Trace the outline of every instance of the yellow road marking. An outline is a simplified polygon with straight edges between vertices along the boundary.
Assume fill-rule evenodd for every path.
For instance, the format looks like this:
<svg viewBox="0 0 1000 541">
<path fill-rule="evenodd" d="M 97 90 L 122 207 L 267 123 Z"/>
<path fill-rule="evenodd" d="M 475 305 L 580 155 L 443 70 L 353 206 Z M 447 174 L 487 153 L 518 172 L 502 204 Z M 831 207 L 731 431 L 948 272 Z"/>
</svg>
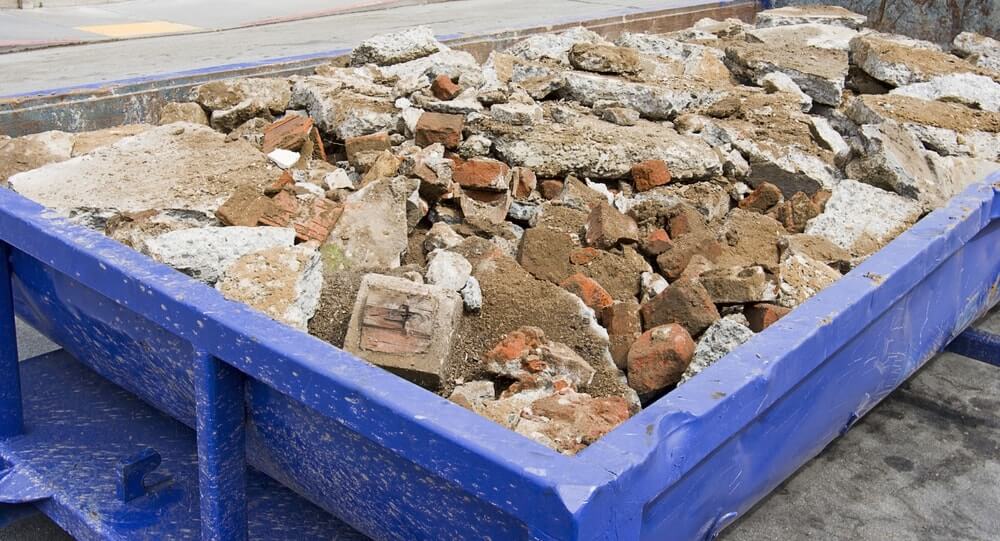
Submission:
<svg viewBox="0 0 1000 541">
<path fill-rule="evenodd" d="M 93 33 L 109 37 L 118 38 L 184 32 L 200 30 L 200 28 L 192 26 L 164 21 L 148 21 L 146 22 L 119 24 L 87 26 L 76 27 L 77 30 Z"/>
</svg>

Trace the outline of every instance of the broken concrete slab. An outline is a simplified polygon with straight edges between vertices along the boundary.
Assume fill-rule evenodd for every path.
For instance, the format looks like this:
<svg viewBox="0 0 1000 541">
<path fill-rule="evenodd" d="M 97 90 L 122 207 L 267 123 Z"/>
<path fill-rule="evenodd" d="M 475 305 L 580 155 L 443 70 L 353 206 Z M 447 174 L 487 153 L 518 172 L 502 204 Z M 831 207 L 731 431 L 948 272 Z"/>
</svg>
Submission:
<svg viewBox="0 0 1000 541">
<path fill-rule="evenodd" d="M 330 254 L 337 262 L 333 268 L 388 269 L 399 267 L 401 256 L 408 248 L 408 229 L 406 201 L 417 187 L 418 180 L 399 177 L 374 181 L 346 198 L 344 211 L 323 247 L 324 254 Z"/>
<path fill-rule="evenodd" d="M 271 227 L 199 227 L 171 231 L 145 241 L 149 255 L 160 262 L 168 265 L 203 282 L 214 284 L 223 272 L 242 256 L 270 248 L 281 247 L 292 247 L 296 233 L 292 229 Z"/>
<path fill-rule="evenodd" d="M 376 365 L 398 374 L 420 385 L 434 389 L 440 386 L 444 377 L 445 362 L 451 350 L 452 337 L 462 312 L 462 301 L 457 292 L 431 285 L 417 284 L 406 279 L 376 274 L 367 274 L 362 278 L 343 349 Z"/>
<path fill-rule="evenodd" d="M 549 59 L 569 67 L 569 52 L 575 43 L 590 43 L 603 44 L 608 43 L 599 35 L 581 26 L 556 34 L 535 34 L 528 37 L 505 50 L 504 53 L 526 60 L 531 60 L 535 61 Z"/>
<path fill-rule="evenodd" d="M 804 46 L 848 51 L 850 47 L 850 41 L 860 33 L 856 30 L 845 26 L 818 23 L 803 23 L 799 24 L 767 27 L 750 30 L 746 33 L 749 40 L 771 45 L 777 45 L 789 43 Z"/>
<path fill-rule="evenodd" d="M 86 155 L 19 174 L 10 179 L 12 189 L 50 208 L 63 212 L 80 207 L 115 209 L 124 212 L 137 212 L 149 209 L 180 208 L 212 212 L 229 197 L 232 192 L 243 186 L 261 187 L 275 179 L 280 174 L 268 164 L 266 157 L 246 141 L 226 142 L 224 135 L 204 126 L 185 123 L 176 123 L 151 129 L 132 137 L 125 138 L 110 146 L 99 148 Z M 65 182 L 69 178 L 75 179 L 72 183 Z"/>
<path fill-rule="evenodd" d="M 975 109 L 994 112 L 1000 111 L 1000 85 L 991 78 L 980 75 L 965 73 L 958 73 L 934 77 L 925 82 L 911 84 L 893 89 L 890 93 L 923 99 L 961 103 Z"/>
<path fill-rule="evenodd" d="M 183 209 L 165 209 L 163 210 L 150 210 L 134 213 L 130 212 L 118 213 L 107 220 L 103 232 L 111 238 L 142 253 L 148 253 L 146 241 L 170 231 L 199 227 L 216 226 L 220 224 L 208 213 Z"/>
<path fill-rule="evenodd" d="M 409 61 L 424 57 L 439 51 L 444 47 L 434 36 L 433 32 L 429 27 L 419 26 L 397 32 L 375 36 L 362 41 L 351 53 L 351 65 L 358 66 L 370 63 L 382 66 L 391 65 Z"/>
<path fill-rule="evenodd" d="M 995 78 L 996 73 L 979 67 L 943 52 L 925 49 L 915 49 L 911 46 L 896 42 L 879 35 L 868 34 L 855 37 L 850 42 L 851 61 L 875 79 L 896 87 L 927 81 L 938 76 L 960 73 L 973 73 Z"/>
<path fill-rule="evenodd" d="M 692 361 L 681 377 L 681 383 L 689 380 L 753 337 L 754 333 L 749 327 L 749 323 L 745 317 L 740 314 L 725 317 L 715 322 L 705 331 L 695 347 Z"/>
<path fill-rule="evenodd" d="M 476 126 L 494 139 L 494 152 L 511 165 L 529 167 L 541 178 L 561 178 L 571 174 L 597 179 L 623 178 L 629 175 L 634 164 L 645 160 L 660 159 L 666 163 L 674 178 L 691 180 L 711 177 L 720 173 L 722 169 L 718 156 L 700 139 L 682 136 L 672 129 L 662 125 L 641 121 L 635 126 L 618 126 L 590 117 L 580 117 L 573 125 L 549 124 L 531 130 L 480 121 Z"/>
<path fill-rule="evenodd" d="M 323 275 L 320 253 L 313 247 L 300 245 L 293 247 L 277 247 L 247 254 L 234 261 L 221 275 L 215 286 L 226 298 L 243 303 L 295 328 L 305 331 L 318 306 L 323 283 Z"/>
<path fill-rule="evenodd" d="M 962 32 L 955 37 L 952 43 L 952 49 L 955 54 L 980 67 L 995 71 L 1000 72 L 1000 41 L 993 38 L 970 32 Z"/>
<path fill-rule="evenodd" d="M 837 107 L 840 103 L 848 70 L 848 55 L 844 51 L 807 46 L 799 47 L 790 44 L 776 45 L 766 44 L 736 43 L 726 48 L 726 64 L 737 77 L 750 82 L 758 81 L 768 74 L 776 71 L 783 73 L 789 77 L 808 95 L 816 102 Z"/>
<path fill-rule="evenodd" d="M 861 28 L 867 21 L 867 17 L 838 6 L 814 5 L 802 5 L 800 6 L 787 6 L 761 11 L 756 14 L 755 23 L 758 28 L 763 28 L 814 23 L 841 26 L 857 30 Z"/>
<path fill-rule="evenodd" d="M 870 185 L 846 178 L 835 187 L 823 213 L 809 222 L 804 233 L 825 238 L 849 252 L 855 257 L 865 257 L 878 250 L 917 221 L 923 212 L 919 203 Z"/>
<path fill-rule="evenodd" d="M 563 79 L 565 84 L 563 91 L 566 97 L 587 106 L 604 101 L 616 103 L 639 112 L 642 117 L 652 120 L 669 120 L 684 111 L 710 101 L 716 95 L 709 86 L 691 82 L 680 81 L 657 83 L 640 83 L 606 75 L 573 71 L 565 73 Z"/>
<path fill-rule="evenodd" d="M 576 69 L 589 72 L 620 75 L 634 73 L 640 69 L 640 58 L 637 52 L 630 48 L 583 42 L 578 42 L 571 47 L 568 54 L 569 63 Z"/>
</svg>

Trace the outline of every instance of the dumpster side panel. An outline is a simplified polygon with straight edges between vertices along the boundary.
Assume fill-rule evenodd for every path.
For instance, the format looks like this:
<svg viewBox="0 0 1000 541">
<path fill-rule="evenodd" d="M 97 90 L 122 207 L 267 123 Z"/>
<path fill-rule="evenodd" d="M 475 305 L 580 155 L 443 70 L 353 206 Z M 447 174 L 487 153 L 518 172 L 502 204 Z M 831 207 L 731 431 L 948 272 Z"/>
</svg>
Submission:
<svg viewBox="0 0 1000 541">
<path fill-rule="evenodd" d="M 712 537 L 867 412 L 1000 298 L 1000 263 L 996 250 L 1000 243 L 1000 173 L 996 173 L 924 219 L 835 284 L 826 289 L 781 320 L 584 451 L 580 457 L 621 471 L 616 483 L 623 508 L 635 513 L 623 536 L 647 539 L 691 539 Z"/>
</svg>

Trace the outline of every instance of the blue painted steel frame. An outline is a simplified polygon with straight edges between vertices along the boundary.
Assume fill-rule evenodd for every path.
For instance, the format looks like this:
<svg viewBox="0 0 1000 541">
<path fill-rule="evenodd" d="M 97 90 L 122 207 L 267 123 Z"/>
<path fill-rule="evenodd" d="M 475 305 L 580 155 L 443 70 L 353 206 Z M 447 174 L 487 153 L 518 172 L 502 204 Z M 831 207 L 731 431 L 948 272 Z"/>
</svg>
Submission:
<svg viewBox="0 0 1000 541">
<path fill-rule="evenodd" d="M 1000 174 L 995 174 L 934 212 L 851 273 L 685 385 L 661 399 L 574 458 L 562 456 L 322 342 L 221 297 L 216 291 L 91 231 L 78 227 L 14 193 L 0 189 L 0 240 L 10 245 L 17 312 L 89 366 L 190 426 L 196 426 L 196 359 L 215 359 L 247 377 L 247 458 L 249 462 L 375 538 L 522 537 L 545 539 L 693 539 L 713 536 L 854 422 L 999 299 Z M 233 411 L 202 411 L 200 418 L 224 428 L 239 427 Z M 233 396 L 233 379 L 225 376 L 217 393 Z M 205 439 L 202 461 L 223 448 Z M 228 512 L 208 506 L 221 520 Z"/>
<path fill-rule="evenodd" d="M 1000 335 L 986 331 L 973 328 L 969 328 L 948 345 L 947 349 L 952 352 L 996 366 L 1000 368 Z"/>
</svg>

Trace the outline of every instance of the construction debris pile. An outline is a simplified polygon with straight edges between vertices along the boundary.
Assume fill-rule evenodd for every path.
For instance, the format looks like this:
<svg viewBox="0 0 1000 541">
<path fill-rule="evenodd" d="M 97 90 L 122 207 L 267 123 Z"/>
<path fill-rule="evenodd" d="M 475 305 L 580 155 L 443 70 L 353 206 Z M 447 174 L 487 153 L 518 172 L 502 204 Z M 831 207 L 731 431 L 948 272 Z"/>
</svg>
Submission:
<svg viewBox="0 0 1000 541">
<path fill-rule="evenodd" d="M 480 64 L 470 54 L 447 47 L 423 27 L 369 39 L 353 50 L 349 65 L 325 65 L 308 77 L 215 81 L 194 89 L 190 102 L 164 106 L 159 126 L 132 126 L 81 134 L 53 132 L 0 141 L 0 175 L 12 188 L 283 322 L 312 334 L 560 452 L 575 453 L 787 314 L 969 184 L 1000 167 L 1000 42 L 970 33 L 958 36 L 950 53 L 935 44 L 863 29 L 864 17 L 838 8 L 810 6 L 762 11 L 754 24 L 703 19 L 690 29 L 659 35 L 626 33 L 611 41 L 583 28 L 531 36 Z"/>
</svg>

